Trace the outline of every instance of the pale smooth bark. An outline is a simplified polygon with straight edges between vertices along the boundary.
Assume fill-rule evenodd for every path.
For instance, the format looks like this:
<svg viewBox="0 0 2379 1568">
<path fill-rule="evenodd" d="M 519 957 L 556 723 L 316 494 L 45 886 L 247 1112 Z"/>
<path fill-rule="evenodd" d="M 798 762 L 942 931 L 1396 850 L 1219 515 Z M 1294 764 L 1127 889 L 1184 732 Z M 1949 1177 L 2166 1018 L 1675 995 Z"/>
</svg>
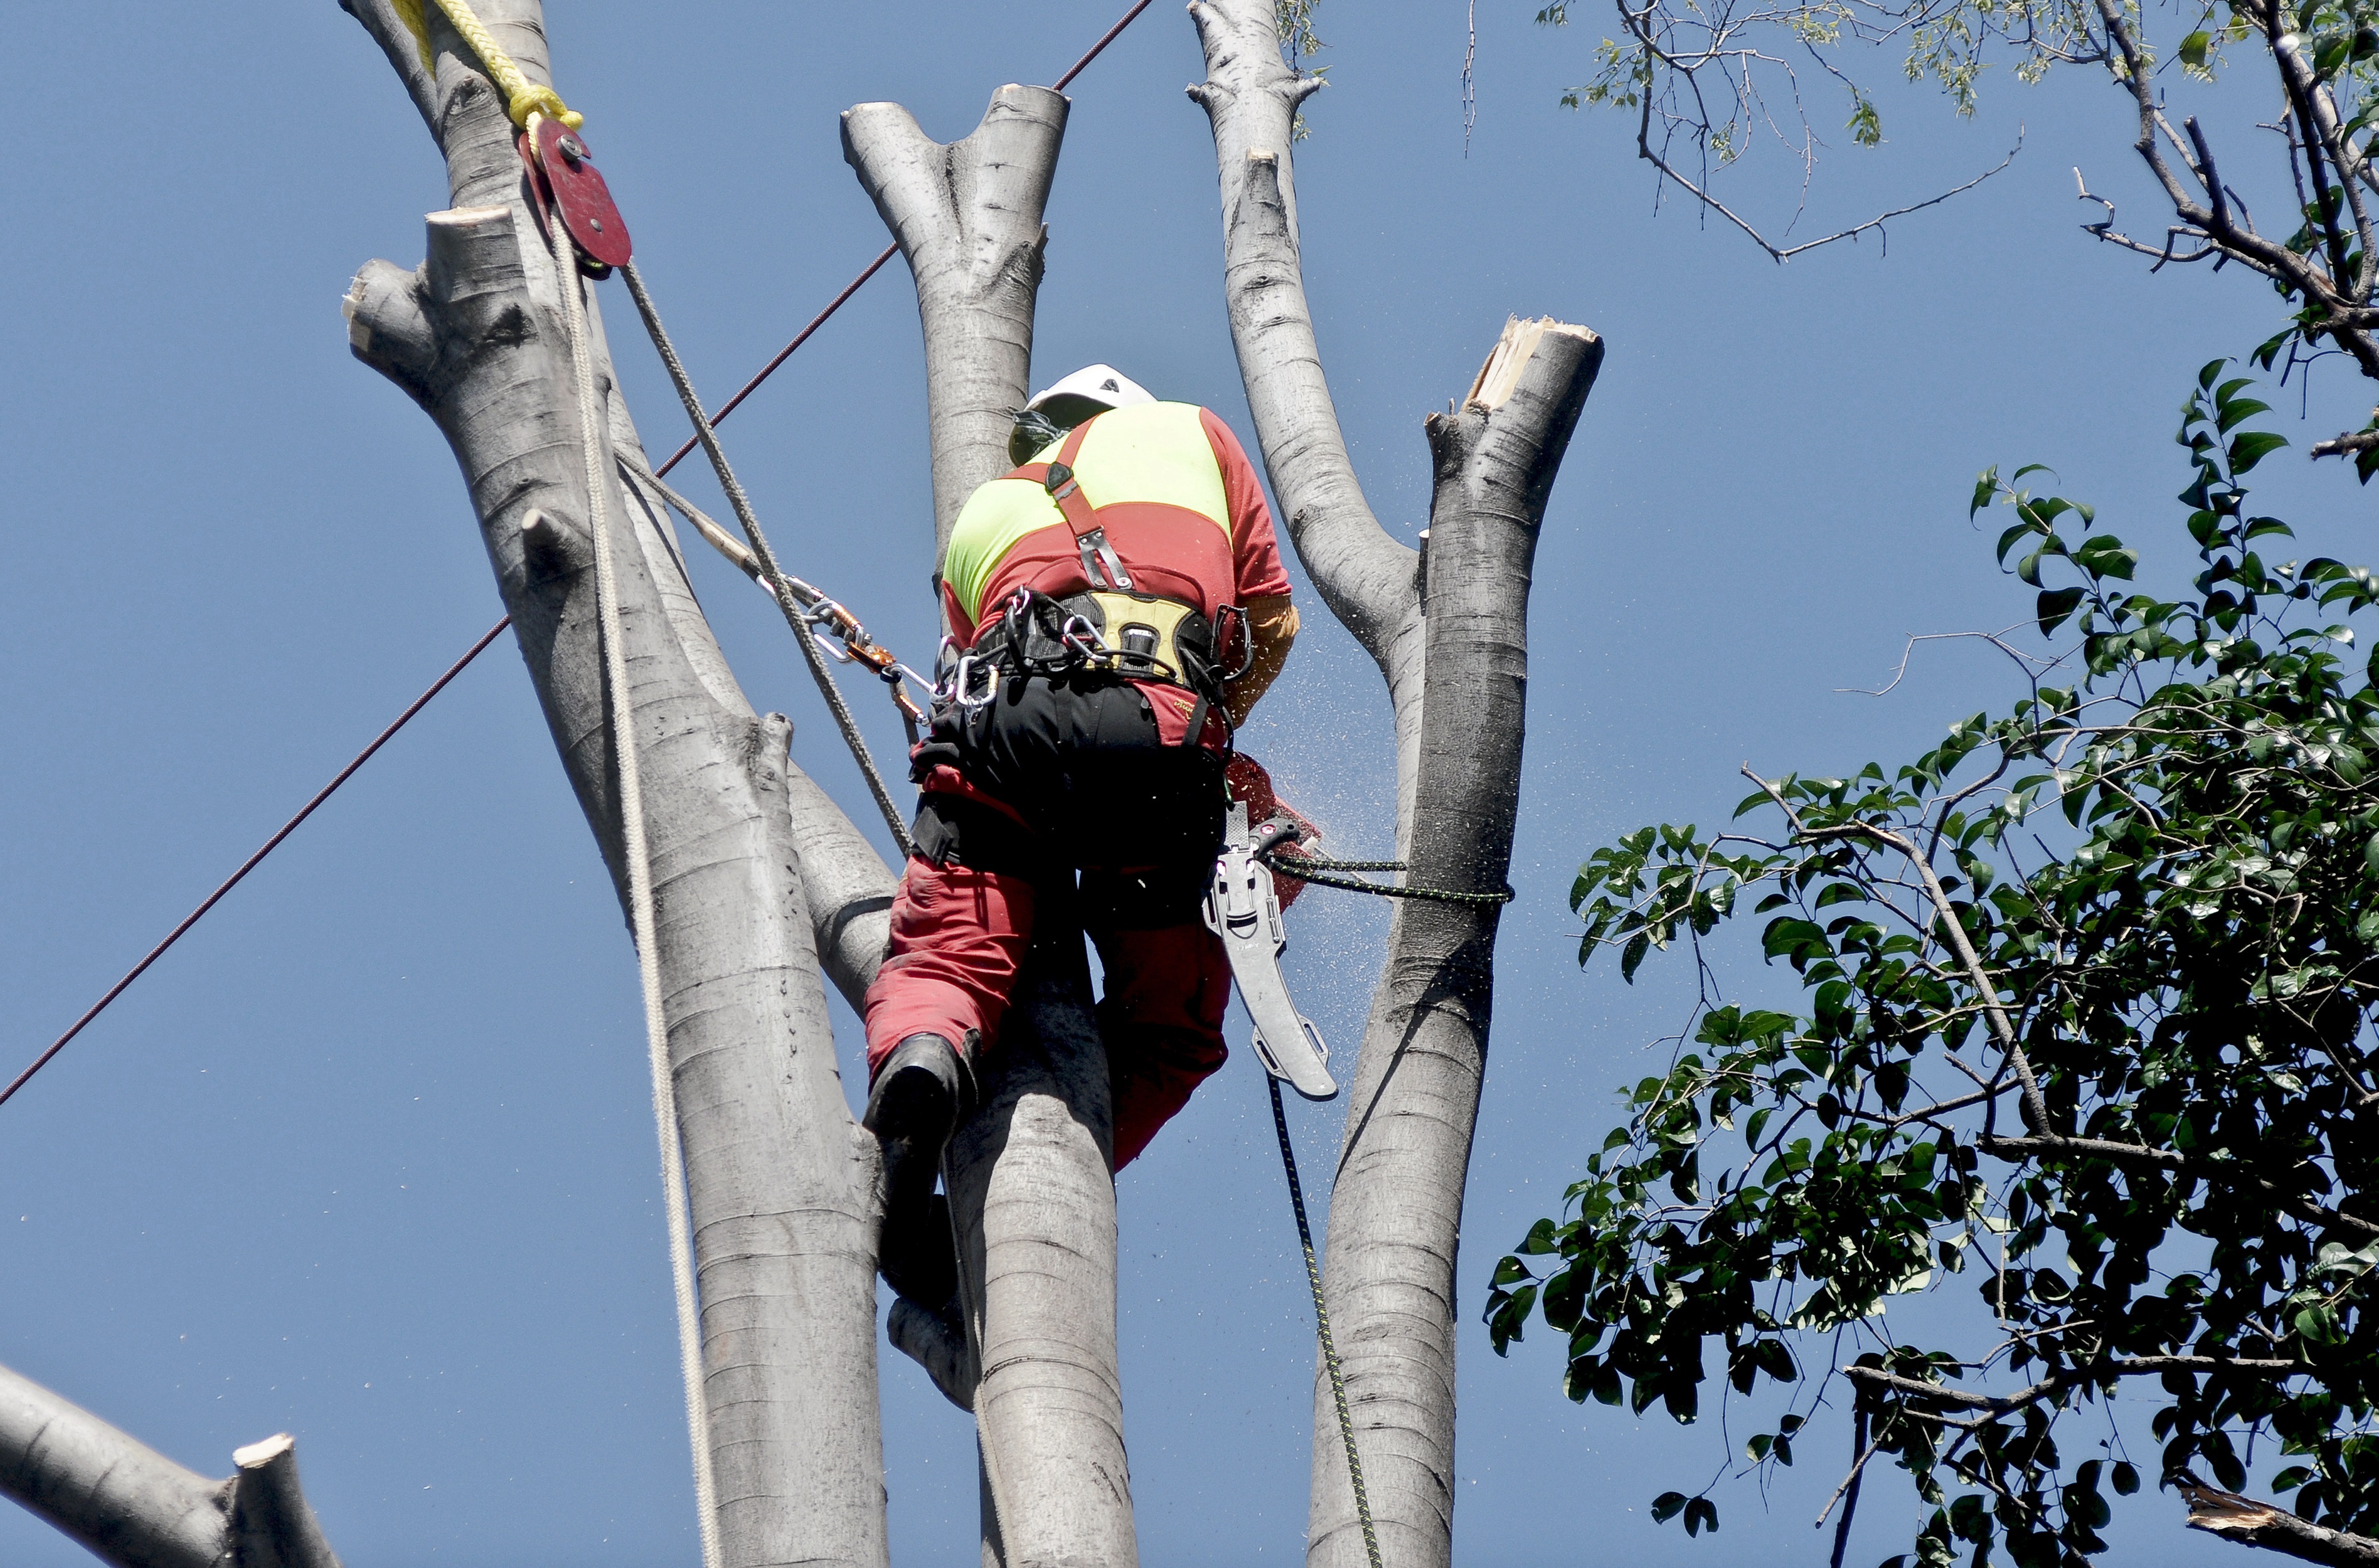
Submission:
<svg viewBox="0 0 2379 1568">
<path fill-rule="evenodd" d="M 454 209 L 429 216 L 427 262 L 417 271 L 368 263 L 346 301 L 354 352 L 414 396 L 448 438 L 466 480 L 504 603 L 571 783 L 625 899 L 611 741 L 614 703 L 634 714 L 656 888 L 660 972 L 695 1242 L 709 1428 L 726 1562 L 730 1564 L 887 1562 L 875 1353 L 874 1235 L 878 1152 L 852 1119 L 835 1065 L 795 812 L 824 837 L 831 813 L 788 762 L 788 722 L 752 712 L 710 636 L 658 505 L 607 460 L 630 692 L 605 692 L 574 397 L 559 290 L 581 281 L 560 277 L 527 207 L 503 103 L 433 6 L 434 75 L 384 0 L 346 0 L 405 82 L 448 163 Z M 546 81 L 541 15 L 532 0 L 480 0 L 477 9 L 529 77 Z M 593 351 L 609 413 L 602 440 L 634 470 L 647 467 L 598 336 Z M 845 890 L 864 887 L 873 855 L 853 831 L 827 846 Z M 864 916 L 840 908 L 836 948 L 864 936 Z"/>
<path fill-rule="evenodd" d="M 1534 547 L 1552 483 L 1600 361 L 1601 344 L 1589 331 L 1552 321 L 1510 322 L 1466 400 L 1426 421 L 1435 476 L 1426 561 L 1385 535 L 1361 499 L 1338 430 L 1303 289 L 1290 151 L 1292 115 L 1318 84 L 1292 75 L 1281 58 L 1272 0 L 1200 0 L 1190 7 L 1205 53 L 1209 79 L 1189 90 L 1213 124 L 1221 185 L 1226 308 L 1260 442 L 1291 542 L 1324 599 L 1382 667 L 1395 713 L 1399 846 L 1413 885 L 1480 892 L 1501 887 L 1508 873 L 1524 734 L 1527 602 Z M 1498 907 L 1399 902 L 1349 1094 L 1346 1131 L 1332 1190 L 1323 1273 L 1383 1556 L 1401 1568 L 1441 1568 L 1452 1559 L 1458 1224 L 1490 1028 Z M 1366 1556 L 1328 1381 L 1317 1368 L 1308 1563 L 1359 1565 Z"/>
<path fill-rule="evenodd" d="M 1215 139 L 1221 192 L 1226 310 L 1262 456 L 1286 533 L 1324 602 L 1378 664 L 1389 688 L 1396 746 L 1398 855 L 1407 854 L 1423 698 L 1424 631 L 1419 600 L 1420 553 L 1390 537 L 1378 524 L 1352 468 L 1326 380 L 1302 280 L 1291 141 L 1298 107 L 1323 85 L 1320 78 L 1292 74 L 1281 58 L 1274 12 L 1244 1 L 1190 7 L 1208 62 L 1208 78 L 1186 90 L 1207 112 Z"/>
<path fill-rule="evenodd" d="M 1010 84 L 996 90 L 976 131 L 948 146 L 931 141 L 903 107 L 888 102 L 856 105 L 841 116 L 844 153 L 899 245 L 913 273 L 929 362 L 926 387 L 936 525 L 936 560 L 939 563 L 960 509 L 975 488 L 1009 467 L 1006 452 L 1013 414 L 1028 394 L 1034 309 L 1046 235 L 1041 220 L 1066 122 L 1069 100 L 1050 89 Z"/>
<path fill-rule="evenodd" d="M 234 1452 L 235 1475 L 218 1482 L 191 1472 L 53 1392 L 0 1367 L 0 1490 L 118 1568 L 340 1568 L 298 1485 L 293 1439 L 284 1434 Z"/>
<path fill-rule="evenodd" d="M 984 1559 L 987 1564 L 1094 1563 L 1121 1568 L 1136 1562 L 1115 1327 L 1116 1222 L 1106 1063 L 1090 997 L 1081 938 L 1051 900 L 998 1042 L 981 1055 L 982 1108 L 952 1141 L 946 1171 L 962 1260 L 962 1322 L 955 1325 L 912 1308 L 897 1311 L 893 1343 L 923 1364 L 953 1402 L 976 1412 L 985 1478 Z M 1033 323 L 1045 233 L 1041 221 L 1064 129 L 1068 100 L 1047 88 L 1001 87 L 973 134 L 947 147 L 927 139 L 906 110 L 888 103 L 859 105 L 843 115 L 844 153 L 911 263 L 924 331 L 939 561 L 956 515 L 974 488 L 1004 472 L 1013 412 L 1027 397 Z"/>
</svg>

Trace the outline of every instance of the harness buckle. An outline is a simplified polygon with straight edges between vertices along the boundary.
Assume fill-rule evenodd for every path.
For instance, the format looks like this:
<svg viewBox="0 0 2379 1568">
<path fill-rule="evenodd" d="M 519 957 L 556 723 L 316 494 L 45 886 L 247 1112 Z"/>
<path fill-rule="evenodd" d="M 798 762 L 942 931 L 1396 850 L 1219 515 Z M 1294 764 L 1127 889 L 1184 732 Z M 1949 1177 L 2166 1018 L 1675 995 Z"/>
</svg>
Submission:
<svg viewBox="0 0 2379 1568">
<path fill-rule="evenodd" d="M 1083 573 L 1092 587 L 1105 586 L 1126 592 L 1132 591 L 1132 582 L 1105 535 L 1103 526 L 1078 536 L 1078 547 Z"/>
</svg>

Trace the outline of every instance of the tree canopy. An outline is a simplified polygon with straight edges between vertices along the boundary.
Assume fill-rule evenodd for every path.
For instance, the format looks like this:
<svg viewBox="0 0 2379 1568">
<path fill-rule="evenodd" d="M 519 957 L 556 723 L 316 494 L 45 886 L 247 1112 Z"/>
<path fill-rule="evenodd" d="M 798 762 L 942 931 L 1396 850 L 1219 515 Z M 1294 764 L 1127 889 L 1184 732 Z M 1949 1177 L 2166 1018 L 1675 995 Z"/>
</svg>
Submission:
<svg viewBox="0 0 2379 1568">
<path fill-rule="evenodd" d="M 2359 651 L 2355 622 L 2379 597 L 2372 573 L 2333 559 L 2287 560 L 2288 525 L 2251 509 L 2247 475 L 2285 440 L 2251 424 L 2267 406 L 2218 360 L 2197 378 L 2180 430 L 2192 475 L 2180 497 L 2200 566 L 2186 592 L 2165 597 L 2134 585 L 2139 555 L 2077 502 L 2025 488 L 2040 470 L 1981 476 L 1972 506 L 2012 508 L 1997 553 L 2035 594 L 2027 633 L 1984 634 L 2009 657 L 2016 698 L 2003 714 L 1964 717 L 1926 754 L 1833 777 L 1758 778 L 1739 811 L 1761 829 L 1648 826 L 1592 854 L 1575 883 L 1584 964 L 1610 947 L 1629 978 L 1654 950 L 1685 947 L 1702 973 L 1701 1001 L 1665 1072 L 1646 1077 L 1565 1200 L 1496 1265 L 1487 1321 L 1500 1352 L 1535 1318 L 1568 1338 L 1567 1395 L 1697 1417 L 1716 1338 L 1726 1389 L 1784 1384 L 1785 1412 L 1743 1448 L 1750 1470 L 1787 1465 L 1820 1408 L 1848 1409 L 1854 1460 L 1839 1497 L 1836 1561 L 1871 1457 L 1888 1456 L 1926 1502 L 1914 1560 L 2076 1563 L 2108 1548 L 2107 1496 L 2156 1478 L 2189 1491 L 2197 1525 L 2307 1556 L 2370 1548 L 2313 1538 L 2379 1535 L 2379 1441 L 2372 1428 L 2379 1321 L 2368 1300 L 2379 1240 L 2372 1006 L 2379 977 L 2379 669 Z M 1745 912 L 1801 988 L 1792 1011 L 1730 1000 L 1712 934 Z M 2269 1487 L 2292 1495 L 2301 1521 L 2209 1490 L 2243 1488 L 2259 1441 L 2289 1456 Z M 2109 1405 L 2159 1390 L 2151 1452 L 2132 1453 Z M 1709 1489 L 1660 1496 L 1655 1515 L 1715 1529 Z"/>
</svg>

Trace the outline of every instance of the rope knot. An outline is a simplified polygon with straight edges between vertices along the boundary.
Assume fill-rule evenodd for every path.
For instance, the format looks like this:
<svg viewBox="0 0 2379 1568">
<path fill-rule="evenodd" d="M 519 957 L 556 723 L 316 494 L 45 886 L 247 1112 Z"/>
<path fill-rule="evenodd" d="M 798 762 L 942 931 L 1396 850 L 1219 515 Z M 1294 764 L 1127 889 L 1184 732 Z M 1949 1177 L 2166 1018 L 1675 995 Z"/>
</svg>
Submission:
<svg viewBox="0 0 2379 1568">
<path fill-rule="evenodd" d="M 509 114 L 514 124 L 526 130 L 531 116 L 539 115 L 554 119 L 574 131 L 583 126 L 583 115 L 570 110 L 553 89 L 523 80 L 518 87 L 512 90 L 509 103 Z"/>
</svg>

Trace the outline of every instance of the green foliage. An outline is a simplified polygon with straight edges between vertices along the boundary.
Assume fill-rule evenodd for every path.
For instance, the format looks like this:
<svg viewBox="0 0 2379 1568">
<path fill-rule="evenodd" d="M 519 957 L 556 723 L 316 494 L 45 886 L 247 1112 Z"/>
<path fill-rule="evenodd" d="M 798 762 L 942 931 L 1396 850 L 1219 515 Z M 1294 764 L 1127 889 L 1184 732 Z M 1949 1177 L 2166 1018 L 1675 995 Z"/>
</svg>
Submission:
<svg viewBox="0 0 2379 1568">
<path fill-rule="evenodd" d="M 1974 112 L 1980 78 L 1995 48 L 2008 54 L 2020 79 L 2035 80 L 2055 63 L 2103 55 L 2094 7 L 2072 0 L 1782 0 L 1781 4 L 1711 6 L 1661 4 L 1620 6 L 1618 35 L 1602 39 L 1595 51 L 1595 78 L 1562 95 L 1564 105 L 1605 104 L 1629 110 L 1651 104 L 1653 127 L 1685 135 L 1721 163 L 1743 151 L 1754 129 L 1770 124 L 1769 95 L 1786 83 L 1797 89 L 1792 60 L 1813 57 L 1849 95 L 1852 139 L 1865 147 L 1883 140 L 1878 112 L 1843 46 L 1892 43 L 1905 48 L 1901 65 L 1910 80 L 1937 80 L 1962 116 Z M 1562 28 L 1573 20 L 1569 0 L 1557 0 L 1536 13 L 1539 24 Z M 1786 136 L 1796 155 L 1811 151 L 1805 137 Z"/>
<path fill-rule="evenodd" d="M 1327 47 L 1313 28 L 1313 20 L 1320 0 L 1274 0 L 1276 30 L 1285 60 L 1295 75 L 1326 79 L 1329 66 L 1308 66 L 1306 58 Z M 1310 131 L 1300 108 L 1292 117 L 1291 140 L 1303 141 Z"/>
<path fill-rule="evenodd" d="M 2379 578 L 2332 560 L 2269 561 L 2290 530 L 2249 510 L 2244 477 L 2283 440 L 2249 424 L 2265 406 L 2219 362 L 2205 367 L 2182 412 L 2192 480 L 2180 494 L 2200 565 L 2188 594 L 2168 600 L 2132 587 L 2138 556 L 2080 504 L 1985 473 L 1973 506 L 2011 510 L 1997 549 L 2062 654 L 2041 659 L 1999 636 L 2023 690 L 2004 716 L 1972 715 L 1914 761 L 1839 777 L 1761 779 L 1737 813 L 1776 824 L 1767 834 L 1648 826 L 1588 857 L 1572 892 L 1585 926 L 1580 963 L 1616 948 L 1621 974 L 1681 944 L 1712 974 L 1702 940 L 1743 911 L 1759 916 L 1766 961 L 1789 966 L 1803 1000 L 1794 1012 L 1740 1007 L 1709 989 L 1672 1061 L 1627 1092 L 1628 1117 L 1494 1273 L 1486 1317 L 1499 1354 L 1535 1319 L 1567 1339 L 1565 1393 L 1694 1421 L 1714 1369 L 1721 1401 L 1773 1381 L 1792 1412 L 1745 1448 L 1751 1467 L 1790 1464 L 1820 1400 L 1842 1409 L 1933 1507 L 1903 1562 L 2073 1563 L 2105 1550 L 2111 1490 L 2201 1470 L 2237 1490 L 2254 1439 L 2299 1460 L 2270 1481 L 2304 1514 L 2342 1530 L 2379 1534 L 2379 1316 L 2370 1295 L 2379 1251 L 2379 1104 L 2369 1008 L 2379 982 L 2379 697 L 2348 622 L 2379 600 Z M 2133 1460 L 2103 1414 L 2080 1443 L 2066 1425 L 2123 1385 L 2155 1400 L 2156 1459 Z M 1894 1332 L 1895 1298 L 1949 1289 L 1972 1326 L 1918 1345 Z M 1715 1505 L 1672 1491 L 1653 1512 L 1716 1528 Z"/>
</svg>

